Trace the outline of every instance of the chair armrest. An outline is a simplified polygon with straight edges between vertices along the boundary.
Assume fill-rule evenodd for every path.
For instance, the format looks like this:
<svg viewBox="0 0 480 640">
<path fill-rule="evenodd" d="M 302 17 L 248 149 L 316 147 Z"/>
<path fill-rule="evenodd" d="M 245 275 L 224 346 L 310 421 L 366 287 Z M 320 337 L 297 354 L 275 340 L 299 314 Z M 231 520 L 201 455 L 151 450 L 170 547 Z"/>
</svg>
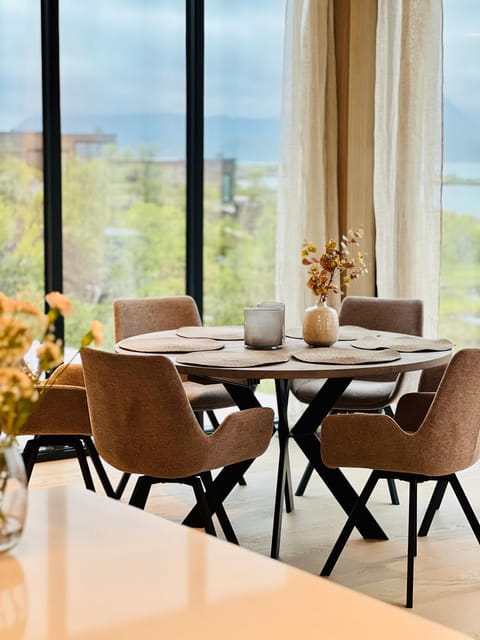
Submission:
<svg viewBox="0 0 480 640">
<path fill-rule="evenodd" d="M 255 458 L 262 454 L 269 445 L 273 432 L 274 411 L 270 408 L 254 408 L 233 412 L 226 417 L 212 434 L 208 436 L 212 454 L 221 461 L 219 466 L 225 466 L 241 460 L 246 460 Z M 213 464 L 212 468 L 218 466 Z"/>
<path fill-rule="evenodd" d="M 91 435 L 91 429 L 85 388 L 79 386 L 54 384 L 43 396 L 21 430 L 21 435 Z"/>
<path fill-rule="evenodd" d="M 377 469 L 387 471 L 417 471 L 422 468 L 422 453 L 414 434 L 404 431 L 391 417 L 381 414 L 342 414 L 327 416 L 322 423 L 320 433 L 322 461 L 329 467 L 359 467 Z"/>
</svg>

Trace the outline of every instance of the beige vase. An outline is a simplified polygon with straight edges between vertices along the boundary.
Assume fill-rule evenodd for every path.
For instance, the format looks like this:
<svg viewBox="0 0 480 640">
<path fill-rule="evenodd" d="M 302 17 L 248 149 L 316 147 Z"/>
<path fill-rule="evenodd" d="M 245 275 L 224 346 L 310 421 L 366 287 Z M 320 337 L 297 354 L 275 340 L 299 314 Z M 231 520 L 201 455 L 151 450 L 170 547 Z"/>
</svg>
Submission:
<svg viewBox="0 0 480 640">
<path fill-rule="evenodd" d="M 306 343 L 315 347 L 326 347 L 331 345 L 338 340 L 339 328 L 338 314 L 336 310 L 328 306 L 326 301 L 318 301 L 315 305 L 306 309 L 303 324 L 303 338 Z"/>
</svg>

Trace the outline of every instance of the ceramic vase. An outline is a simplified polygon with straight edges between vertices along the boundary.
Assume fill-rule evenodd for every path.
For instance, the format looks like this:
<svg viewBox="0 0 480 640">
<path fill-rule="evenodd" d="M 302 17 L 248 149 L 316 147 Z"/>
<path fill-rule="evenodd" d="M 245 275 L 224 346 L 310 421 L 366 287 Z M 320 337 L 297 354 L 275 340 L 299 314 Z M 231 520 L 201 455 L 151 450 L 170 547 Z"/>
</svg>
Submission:
<svg viewBox="0 0 480 640">
<path fill-rule="evenodd" d="M 318 301 L 315 305 L 306 309 L 303 324 L 303 338 L 306 343 L 314 347 L 327 347 L 338 341 L 339 327 L 338 314 L 336 310 L 328 306 L 326 301 Z"/>
<path fill-rule="evenodd" d="M 6 438 L 0 438 L 0 552 L 7 551 L 16 545 L 20 539 L 23 532 L 27 507 L 27 499 L 28 495 L 26 474 L 22 456 L 15 441 L 10 441 Z"/>
</svg>

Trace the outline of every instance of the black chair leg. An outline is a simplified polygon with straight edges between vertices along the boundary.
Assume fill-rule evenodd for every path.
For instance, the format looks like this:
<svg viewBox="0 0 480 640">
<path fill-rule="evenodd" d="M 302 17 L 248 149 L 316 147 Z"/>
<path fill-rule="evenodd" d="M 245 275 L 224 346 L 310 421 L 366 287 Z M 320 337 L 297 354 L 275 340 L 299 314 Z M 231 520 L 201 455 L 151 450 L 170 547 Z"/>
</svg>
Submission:
<svg viewBox="0 0 480 640">
<path fill-rule="evenodd" d="M 391 500 L 392 505 L 399 505 L 400 503 L 398 494 L 395 482 L 395 480 L 391 478 L 387 478 L 387 482 Z"/>
<path fill-rule="evenodd" d="M 413 608 L 413 595 L 414 573 L 414 560 L 417 553 L 417 482 L 415 479 L 409 481 L 409 507 L 408 530 L 408 547 L 407 572 L 406 608 Z"/>
<path fill-rule="evenodd" d="M 200 510 L 203 521 L 205 532 L 216 537 L 216 533 L 207 499 L 203 487 L 201 479 L 198 477 L 191 477 L 191 485 L 194 491 L 196 500 Z"/>
<path fill-rule="evenodd" d="M 309 462 L 308 462 L 299 483 L 295 492 L 295 496 L 303 496 L 306 488 L 311 477 L 314 469 L 313 465 Z"/>
<path fill-rule="evenodd" d="M 31 476 L 38 452 L 40 447 L 40 443 L 36 437 L 35 437 L 27 441 L 23 450 L 22 455 L 25 467 L 27 482 L 29 481 Z"/>
<path fill-rule="evenodd" d="M 439 479 L 437 481 L 418 532 L 418 536 L 422 537 L 427 536 L 435 514 L 439 507 L 442 501 L 449 481 L 445 479 Z"/>
<path fill-rule="evenodd" d="M 480 545 L 480 524 L 473 510 L 461 485 L 456 475 L 454 474 L 450 477 L 449 481 L 467 519 Z"/>
<path fill-rule="evenodd" d="M 88 436 L 82 437 L 82 438 L 86 451 L 90 457 L 94 466 L 98 476 L 107 496 L 114 498 L 116 497 L 115 492 L 108 476 L 102 463 L 99 455 L 94 445 L 92 439 Z"/>
<path fill-rule="evenodd" d="M 69 441 L 70 446 L 74 449 L 76 453 L 83 478 L 85 486 L 87 489 L 95 492 L 95 489 L 92 476 L 89 468 L 86 454 L 84 445 L 80 437 L 74 437 Z"/>
<path fill-rule="evenodd" d="M 117 500 L 121 498 L 123 494 L 127 484 L 132 474 L 130 473 L 124 472 L 121 477 L 119 482 L 115 490 L 114 491 L 114 496 Z"/>
<path fill-rule="evenodd" d="M 378 481 L 379 477 L 377 472 L 373 471 L 369 477 L 346 522 L 341 532 L 320 573 L 321 576 L 329 576 L 335 565 L 349 537 L 355 526 L 357 512 L 365 506 Z"/>
<path fill-rule="evenodd" d="M 141 509 L 144 509 L 151 487 L 152 483 L 152 479 L 147 476 L 140 476 L 137 480 L 133 491 L 129 501 L 130 505 L 137 507 Z"/>
<path fill-rule="evenodd" d="M 213 430 L 215 430 L 219 425 L 218 418 L 217 420 L 215 413 L 211 410 L 209 410 L 206 412 L 210 420 Z"/>
<path fill-rule="evenodd" d="M 213 481 L 211 471 L 200 474 L 205 487 L 208 502 L 210 507 L 210 511 L 216 513 L 221 526 L 227 541 L 231 542 L 234 544 L 238 545 L 239 543 L 230 521 L 222 503 L 217 494 Z"/>
</svg>

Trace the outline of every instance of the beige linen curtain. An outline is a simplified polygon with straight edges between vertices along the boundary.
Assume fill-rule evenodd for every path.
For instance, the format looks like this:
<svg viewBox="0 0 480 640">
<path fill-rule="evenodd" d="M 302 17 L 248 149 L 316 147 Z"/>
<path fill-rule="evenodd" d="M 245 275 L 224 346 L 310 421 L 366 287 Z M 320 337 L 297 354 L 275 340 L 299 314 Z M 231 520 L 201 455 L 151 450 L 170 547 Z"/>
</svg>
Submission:
<svg viewBox="0 0 480 640">
<path fill-rule="evenodd" d="M 286 7 L 281 143 L 281 157 L 279 171 L 279 201 L 277 217 L 276 271 L 277 299 L 286 303 L 286 326 L 301 326 L 305 308 L 314 302 L 306 286 L 306 278 L 301 266 L 300 254 L 302 242 L 307 239 L 321 246 L 329 237 L 338 238 L 337 151 L 337 119 L 333 12 L 333 0 L 287 0 Z"/>
<path fill-rule="evenodd" d="M 441 236 L 442 118 L 442 0 L 378 0 L 375 106 L 375 143 L 374 196 L 376 227 L 377 288 L 379 297 L 415 297 L 423 300 L 425 315 L 424 334 L 433 337 L 437 335 Z"/>
<path fill-rule="evenodd" d="M 277 297 L 286 303 L 286 321 L 289 326 L 300 326 L 304 311 L 314 300 L 306 286 L 306 274 L 300 263 L 300 250 L 303 240 L 309 240 L 321 249 L 329 238 L 337 239 L 350 228 L 365 227 L 363 246 L 371 272 L 351 285 L 347 293 L 355 295 L 373 295 L 375 291 L 374 280 L 374 252 L 375 234 L 373 208 L 373 125 L 375 50 L 376 0 L 287 0 L 284 61 L 281 161 L 279 173 L 279 202 L 277 216 Z M 339 307 L 339 296 L 330 296 L 329 304 Z"/>
</svg>

